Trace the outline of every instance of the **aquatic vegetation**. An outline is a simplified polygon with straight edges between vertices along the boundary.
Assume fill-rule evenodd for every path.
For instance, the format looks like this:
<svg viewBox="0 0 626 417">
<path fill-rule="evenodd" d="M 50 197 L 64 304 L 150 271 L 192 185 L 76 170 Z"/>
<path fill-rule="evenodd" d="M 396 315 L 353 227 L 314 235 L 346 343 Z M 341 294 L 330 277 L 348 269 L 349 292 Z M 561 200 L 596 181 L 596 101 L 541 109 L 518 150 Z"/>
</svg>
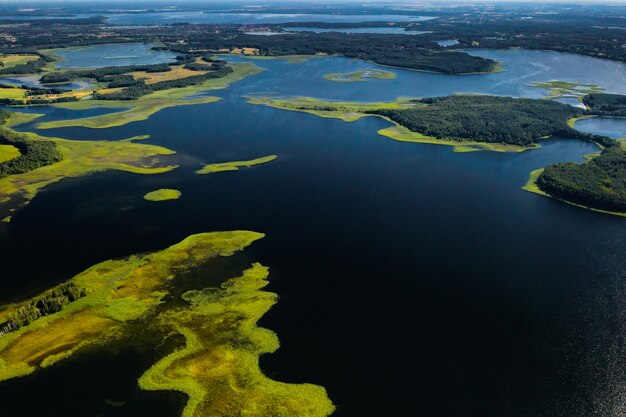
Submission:
<svg viewBox="0 0 626 417">
<path fill-rule="evenodd" d="M 60 286 L 70 284 L 85 291 L 85 295 L 65 304 L 63 308 L 51 314 L 38 317 L 23 326 L 0 337 L 0 381 L 28 374 L 71 356 L 84 346 L 117 338 L 123 334 L 124 325 L 147 315 L 163 302 L 163 298 L 168 292 L 168 285 L 174 277 L 183 275 L 213 258 L 230 256 L 264 236 L 260 233 L 245 231 L 209 233 L 194 235 L 162 251 L 129 257 L 125 259 L 105 261 L 86 270 Z M 0 323 L 7 323 L 12 316 L 32 303 L 32 299 L 19 303 L 0 307 Z"/>
<path fill-rule="evenodd" d="M 156 201 L 154 202 L 160 201 L 175 200 L 180 198 L 182 194 L 179 190 L 171 189 L 160 189 L 148 193 L 144 195 L 144 199 L 150 201 Z"/>
<path fill-rule="evenodd" d="M 369 103 L 324 101 L 312 98 L 298 97 L 291 99 L 276 99 L 269 97 L 246 97 L 249 103 L 261 105 L 285 110 L 309 113 L 324 118 L 337 118 L 347 122 L 353 122 L 365 117 L 380 117 L 392 123 L 392 127 L 381 129 L 377 133 L 382 136 L 399 141 L 430 144 L 453 146 L 455 151 L 462 152 L 485 150 L 500 152 L 519 152 L 538 147 L 536 145 L 525 147 L 500 143 L 490 143 L 475 141 L 460 141 L 448 139 L 440 139 L 412 131 L 387 117 L 372 112 L 384 110 L 401 110 L 415 108 L 423 108 L 427 106 L 412 99 L 399 99 L 394 102 L 377 102 Z"/>
<path fill-rule="evenodd" d="M 530 83 L 529 86 L 550 90 L 546 98 L 550 99 L 569 98 L 574 98 L 582 102 L 584 97 L 589 94 L 601 93 L 604 89 L 595 84 L 589 84 L 563 81 L 554 80 L 546 82 L 538 82 Z"/>
<path fill-rule="evenodd" d="M 53 143 L 62 157 L 60 161 L 26 172 L 5 177 L 0 179 L 0 210 L 10 202 L 13 210 L 20 202 L 28 201 L 35 197 L 38 192 L 49 185 L 67 178 L 78 177 L 109 170 L 116 170 L 139 174 L 158 174 L 173 170 L 177 166 L 169 165 L 163 165 L 158 158 L 176 153 L 163 147 L 133 142 L 147 137 L 140 136 L 118 141 L 79 141 L 54 138 L 42 137 L 33 133 L 20 133 L 29 141 L 45 143 Z"/>
<path fill-rule="evenodd" d="M 269 330 L 257 327 L 257 322 L 277 301 L 277 295 L 261 290 L 267 285 L 268 269 L 256 262 L 238 277 L 227 280 L 221 286 L 189 291 L 182 294 L 182 300 L 171 296 L 171 290 L 177 281 L 216 258 L 231 256 L 265 235 L 249 231 L 207 233 L 194 235 L 162 251 L 103 262 L 90 268 L 63 284 L 34 299 L 0 308 L 0 324 L 50 294 L 67 293 L 69 288 L 76 297 L 68 298 L 61 307 L 47 315 L 34 315 L 22 326 L 0 336 L 0 381 L 28 374 L 66 359 L 88 346 L 103 345 L 126 336 L 132 322 L 155 327 L 163 339 L 178 334 L 184 338 L 184 345 L 156 362 L 139 380 L 140 388 L 147 390 L 171 390 L 183 392 L 189 398 L 182 417 L 215 415 L 230 416 L 281 416 L 326 417 L 335 410 L 323 387 L 307 384 L 290 384 L 273 381 L 261 372 L 258 361 L 260 355 L 274 352 L 280 347 L 276 335 Z"/>
<path fill-rule="evenodd" d="M 219 101 L 221 98 L 208 96 L 196 97 L 198 93 L 206 91 L 225 88 L 234 82 L 258 73 L 262 70 L 250 62 L 249 63 L 232 64 L 233 72 L 224 77 L 211 79 L 199 84 L 181 88 L 175 88 L 159 91 L 140 97 L 136 100 L 83 100 L 76 102 L 55 104 L 54 107 L 76 110 L 83 110 L 97 108 L 128 109 L 121 112 L 92 117 L 47 122 L 36 125 L 40 129 L 50 129 L 64 127 L 108 128 L 120 126 L 130 123 L 145 120 L 157 112 L 166 108 L 177 106 L 203 104 Z"/>
<path fill-rule="evenodd" d="M 348 73 L 333 73 L 325 75 L 322 77 L 330 81 L 341 82 L 360 82 L 372 80 L 372 79 L 387 80 L 395 79 L 397 76 L 394 72 L 376 69 L 367 69 L 365 70 L 361 70 Z"/>
<path fill-rule="evenodd" d="M 201 169 L 195 172 L 198 174 L 207 174 L 219 172 L 230 171 L 235 171 L 242 167 L 249 168 L 253 166 L 270 162 L 278 158 L 278 155 L 270 155 L 250 160 L 217 163 L 207 164 Z"/>
<path fill-rule="evenodd" d="M 271 353 L 278 349 L 279 343 L 275 334 L 268 330 L 257 327 L 256 322 L 277 302 L 277 294 L 261 291 L 267 284 L 268 268 L 255 263 L 239 277 L 229 280 L 218 289 L 213 288 L 185 293 L 182 298 L 188 303 L 183 307 L 164 312 L 157 318 L 161 326 L 184 337 L 185 345 L 164 358 L 147 371 L 139 380 L 140 387 L 147 390 L 173 390 L 185 393 L 189 399 L 183 413 L 183 417 L 215 415 L 228 416 L 329 416 L 335 409 L 328 397 L 324 388 L 309 384 L 288 384 L 274 381 L 265 376 L 259 368 L 258 359 L 261 354 Z"/>
</svg>

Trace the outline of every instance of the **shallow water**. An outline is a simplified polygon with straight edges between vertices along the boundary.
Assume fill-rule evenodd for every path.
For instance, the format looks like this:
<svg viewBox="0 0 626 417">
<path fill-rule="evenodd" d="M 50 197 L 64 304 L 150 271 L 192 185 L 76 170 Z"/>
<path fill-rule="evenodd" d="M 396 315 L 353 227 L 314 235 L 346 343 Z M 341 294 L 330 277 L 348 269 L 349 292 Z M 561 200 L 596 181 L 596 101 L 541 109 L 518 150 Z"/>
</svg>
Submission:
<svg viewBox="0 0 626 417">
<path fill-rule="evenodd" d="M 224 98 L 218 103 L 165 109 L 146 121 L 103 130 L 77 128 L 57 129 L 41 133 L 69 138 L 112 139 L 150 133 L 150 142 L 178 150 L 181 169 L 158 176 L 142 176 L 113 172 L 61 182 L 31 201 L 0 234 L 0 251 L 5 257 L 0 292 L 6 300 L 53 285 L 102 260 L 165 247 L 193 233 L 216 230 L 249 229 L 268 233 L 244 254 L 248 262 L 258 261 L 271 267 L 271 290 L 280 294 L 280 302 L 261 322 L 279 334 L 282 349 L 261 359 L 262 368 L 270 377 L 289 382 L 309 382 L 324 385 L 338 407 L 337 416 L 613 416 L 623 414 L 622 398 L 626 390 L 626 347 L 619 342 L 626 334 L 626 262 L 626 222 L 620 218 L 590 212 L 520 190 L 530 171 L 558 161 L 578 161 L 598 148 L 589 143 L 568 139 L 544 141 L 542 149 L 519 153 L 453 153 L 450 147 L 404 143 L 384 138 L 375 133 L 389 123 L 373 117 L 352 123 L 247 104 L 245 94 L 299 95 L 352 100 L 390 100 L 400 96 L 444 95 L 459 91 L 539 97 L 546 91 L 526 86 L 528 82 L 555 79 L 597 83 L 619 93 L 626 89 L 624 65 L 551 52 L 515 51 L 479 51 L 480 55 L 504 58 L 506 72 L 491 75 L 447 76 L 395 69 L 398 79 L 338 84 L 321 79 L 322 74 L 380 67 L 344 58 L 320 58 L 293 65 L 283 60 L 253 61 L 268 70 L 223 90 L 206 93 Z M 19 408 L 21 417 L 45 414 L 46 402 L 29 401 L 51 392 L 82 392 L 83 381 L 76 376 L 83 363 L 91 376 L 104 372 L 108 378 L 89 377 L 91 402 L 115 392 L 114 398 L 130 404 L 116 408 L 109 415 L 131 415 L 145 393 L 143 414 L 177 416 L 179 403 L 169 395 L 137 392 L 138 357 L 124 352 L 115 357 L 118 371 L 105 372 L 110 366 L 102 356 L 86 356 L 20 381 L 0 383 L 0 403 Z M 277 153 L 277 161 L 247 170 L 201 176 L 193 173 L 204 163 L 253 158 Z M 141 196 L 157 188 L 181 189 L 182 199 L 161 203 L 146 202 Z M 84 416 L 81 407 L 68 407 L 65 416 Z M 69 116 L 66 112 L 48 114 L 47 119 Z M 573 64 L 594 72 L 572 71 Z"/>
<path fill-rule="evenodd" d="M 626 138 L 626 119 L 622 118 L 594 117 L 595 118 L 586 119 L 577 121 L 575 125 L 576 129 L 585 132 L 598 134 L 614 138 Z"/>
<path fill-rule="evenodd" d="M 54 54 L 62 58 L 56 65 L 60 68 L 87 68 L 85 67 L 97 68 L 111 66 L 143 65 L 173 62 L 175 61 L 176 54 L 168 51 L 156 51 L 151 49 L 151 45 L 135 43 L 136 44 L 113 44 L 64 49 L 55 50 Z"/>
</svg>

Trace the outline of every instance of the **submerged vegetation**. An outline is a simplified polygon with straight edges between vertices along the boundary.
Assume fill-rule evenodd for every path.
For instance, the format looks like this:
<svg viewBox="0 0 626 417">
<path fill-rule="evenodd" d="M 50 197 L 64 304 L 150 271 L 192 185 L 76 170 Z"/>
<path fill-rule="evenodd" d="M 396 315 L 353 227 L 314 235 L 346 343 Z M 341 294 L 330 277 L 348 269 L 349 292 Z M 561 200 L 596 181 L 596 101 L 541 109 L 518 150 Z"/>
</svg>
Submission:
<svg viewBox="0 0 626 417">
<path fill-rule="evenodd" d="M 386 80 L 394 79 L 398 76 L 395 73 L 388 71 L 376 69 L 369 69 L 346 73 L 333 73 L 325 75 L 322 77 L 330 81 L 341 82 L 359 82 L 368 81 L 373 79 Z"/>
<path fill-rule="evenodd" d="M 258 158 L 250 160 L 226 162 L 207 164 L 201 169 L 195 172 L 198 174 L 207 174 L 219 172 L 230 171 L 234 171 L 238 170 L 243 167 L 245 168 L 249 168 L 253 166 L 262 164 L 270 162 L 278 158 L 278 155 L 269 155 L 267 156 Z"/>
<path fill-rule="evenodd" d="M 172 284 L 217 258 L 231 256 L 264 236 L 260 233 L 245 231 L 207 233 L 194 235 L 162 251 L 104 262 L 94 266 L 61 285 L 34 299 L 0 308 L 0 320 L 9 320 L 28 306 L 39 305 L 44 298 L 67 297 L 62 306 L 46 315 L 33 315 L 29 321 L 0 337 L 0 381 L 28 374 L 70 357 L 87 346 L 105 345 L 126 336 L 135 322 L 155 326 L 164 339 L 176 333 L 184 337 L 184 345 L 156 362 L 139 380 L 140 387 L 147 390 L 174 390 L 187 394 L 188 399 L 183 417 L 205 416 L 214 413 L 225 416 L 283 416 L 326 417 L 335 410 L 323 387 L 307 384 L 288 384 L 275 381 L 262 374 L 258 364 L 259 355 L 276 351 L 279 345 L 276 335 L 271 331 L 257 327 L 257 322 L 277 301 L 277 294 L 261 291 L 267 283 L 268 269 L 255 263 L 238 277 L 227 280 L 221 286 L 188 291 L 179 298 L 171 295 Z"/>
<path fill-rule="evenodd" d="M 545 97 L 551 99 L 570 98 L 574 98 L 582 102 L 585 95 L 601 93 L 604 89 L 595 84 L 588 84 L 564 81 L 553 80 L 546 82 L 539 82 L 529 83 L 530 86 L 549 90 L 549 94 Z"/>
</svg>

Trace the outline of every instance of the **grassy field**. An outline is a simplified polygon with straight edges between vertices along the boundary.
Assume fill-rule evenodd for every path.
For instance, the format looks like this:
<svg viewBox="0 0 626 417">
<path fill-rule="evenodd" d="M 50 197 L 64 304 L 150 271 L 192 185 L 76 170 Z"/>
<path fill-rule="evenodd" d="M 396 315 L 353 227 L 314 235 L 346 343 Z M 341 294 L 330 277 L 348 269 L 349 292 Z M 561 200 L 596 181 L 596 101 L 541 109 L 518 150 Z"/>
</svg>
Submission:
<svg viewBox="0 0 626 417">
<path fill-rule="evenodd" d="M 0 56 L 0 61 L 3 65 L 4 68 L 11 68 L 20 65 L 25 64 L 29 62 L 38 60 L 40 58 L 38 55 L 30 54 L 8 54 Z"/>
<path fill-rule="evenodd" d="M 369 69 L 346 73 L 333 73 L 324 75 L 323 78 L 330 81 L 341 82 L 362 82 L 369 81 L 374 79 L 385 80 L 389 80 L 394 79 L 398 76 L 394 73 L 389 71 L 374 69 Z"/>
<path fill-rule="evenodd" d="M 0 163 L 8 161 L 17 157 L 21 155 L 20 151 L 18 149 L 11 145 L 1 145 L 0 143 Z"/>
<path fill-rule="evenodd" d="M 0 99 L 23 99 L 27 90 L 20 88 L 0 88 Z"/>
<path fill-rule="evenodd" d="M 36 125 L 40 129 L 50 129 L 64 127 L 108 128 L 148 119 L 152 115 L 163 109 L 176 106 L 211 103 L 221 99 L 214 97 L 192 97 L 200 92 L 226 88 L 231 84 L 244 78 L 259 73 L 261 69 L 250 63 L 232 64 L 234 71 L 223 78 L 211 79 L 201 84 L 193 86 L 157 91 L 141 97 L 137 100 L 125 101 L 99 100 L 83 100 L 76 102 L 56 104 L 53 106 L 66 109 L 82 110 L 101 107 L 108 108 L 129 109 L 122 112 L 93 117 L 47 122 Z"/>
<path fill-rule="evenodd" d="M 171 67 L 172 69 L 171 71 L 156 73 L 151 73 L 143 71 L 139 72 L 134 72 L 130 73 L 136 80 L 144 79 L 146 84 L 152 84 L 157 82 L 166 81 L 176 80 L 186 78 L 191 76 L 202 75 L 207 73 L 209 71 L 194 71 L 186 69 L 182 66 Z"/>
<path fill-rule="evenodd" d="M 253 166 L 270 162 L 278 158 L 278 155 L 270 155 L 268 156 L 262 157 L 250 160 L 238 161 L 227 162 L 208 164 L 204 165 L 204 167 L 196 172 L 198 174 L 207 174 L 219 172 L 230 171 L 236 171 L 243 167 L 245 168 L 249 168 Z"/>
<path fill-rule="evenodd" d="M 182 194 L 179 190 L 171 189 L 159 189 L 145 194 L 143 198 L 148 201 L 159 202 L 159 201 L 176 200 L 180 198 Z"/>
<path fill-rule="evenodd" d="M 504 144 L 466 141 L 462 142 L 451 140 L 439 139 L 414 132 L 398 124 L 387 118 L 373 114 L 368 114 L 363 112 L 379 109 L 403 109 L 416 106 L 425 106 L 425 104 L 409 102 L 412 99 L 399 99 L 394 102 L 379 102 L 367 103 L 323 101 L 317 99 L 302 97 L 290 99 L 276 99 L 268 97 L 247 97 L 249 103 L 267 106 L 285 110 L 303 112 L 326 118 L 337 118 L 347 122 L 353 122 L 364 117 L 380 117 L 390 122 L 394 126 L 377 131 L 379 135 L 403 142 L 409 142 L 442 145 L 453 146 L 455 152 L 468 152 L 485 150 L 499 152 L 521 152 L 532 148 Z"/>
</svg>

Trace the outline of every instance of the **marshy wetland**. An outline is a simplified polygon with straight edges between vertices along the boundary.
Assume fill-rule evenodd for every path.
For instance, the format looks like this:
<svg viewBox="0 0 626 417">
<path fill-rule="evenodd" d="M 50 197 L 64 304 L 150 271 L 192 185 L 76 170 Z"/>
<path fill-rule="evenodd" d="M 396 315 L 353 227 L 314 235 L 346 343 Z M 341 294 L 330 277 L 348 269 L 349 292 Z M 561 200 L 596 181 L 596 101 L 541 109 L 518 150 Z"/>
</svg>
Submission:
<svg viewBox="0 0 626 417">
<path fill-rule="evenodd" d="M 9 127 L 28 136 L 53 140 L 67 156 L 61 163 L 22 175 L 34 176 L 30 203 L 11 213 L 9 223 L 0 223 L 0 250 L 7 261 L 2 274 L 17 278 L 0 281 L 4 304 L 0 318 L 17 314 L 29 299 L 42 300 L 50 289 L 69 282 L 85 292 L 68 298 L 58 313 L 44 316 L 0 338 L 0 399 L 8 413 L 130 416 L 139 413 L 168 417 L 206 415 L 208 408 L 228 416 L 232 407 L 256 415 L 319 416 L 484 415 L 602 415 L 604 408 L 619 408 L 626 379 L 626 349 L 611 337 L 625 312 L 624 262 L 626 226 L 623 218 L 594 212 L 521 190 L 531 172 L 557 162 L 581 162 L 599 146 L 579 138 L 553 137 L 538 141 L 540 146 L 496 149 L 463 141 L 446 147 L 424 137 L 405 140 L 379 133 L 399 128 L 391 121 L 365 112 L 377 109 L 403 109 L 409 99 L 479 93 L 542 99 L 563 82 L 593 85 L 612 93 L 626 93 L 626 64 L 555 52 L 514 50 L 479 50 L 472 53 L 502 61 L 502 73 L 454 76 L 383 67 L 367 62 L 333 56 L 297 61 L 229 56 L 234 72 L 203 85 L 152 93 L 130 103 L 80 101 L 30 109 Z M 589 133 L 625 132 L 605 119 L 580 120 L 574 125 Z M 396 77 L 372 77 L 366 82 L 328 82 L 328 75 L 368 72 L 393 73 Z M 2 178 L 0 190 L 13 199 L 14 181 Z M 143 197 L 162 190 L 168 202 L 156 203 Z M 129 169 L 108 165 L 118 152 Z M 75 160 L 92 170 L 77 172 Z M 83 62 L 80 55 L 63 62 Z"/>
</svg>

